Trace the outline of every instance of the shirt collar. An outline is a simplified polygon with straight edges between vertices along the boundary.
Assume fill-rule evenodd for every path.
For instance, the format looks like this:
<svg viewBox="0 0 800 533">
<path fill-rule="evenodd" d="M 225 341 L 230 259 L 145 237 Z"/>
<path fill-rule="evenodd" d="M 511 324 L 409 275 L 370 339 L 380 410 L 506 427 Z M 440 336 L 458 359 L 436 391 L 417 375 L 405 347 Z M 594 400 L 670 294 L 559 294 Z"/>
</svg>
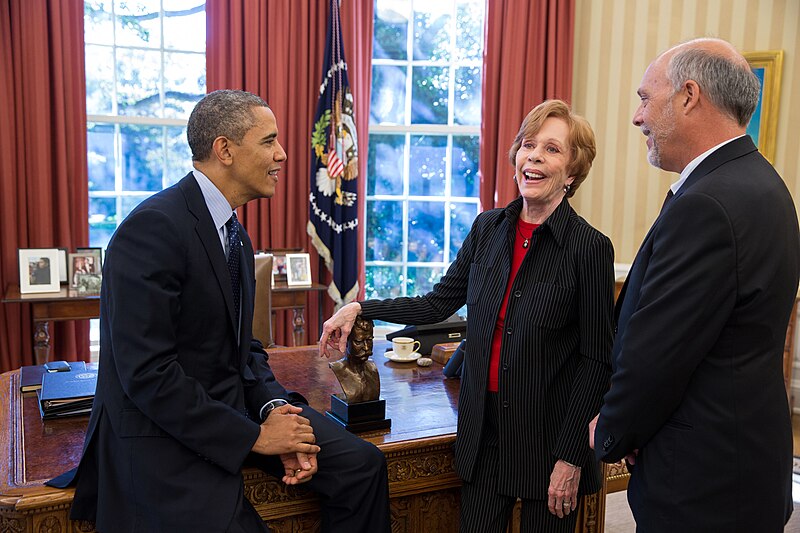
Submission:
<svg viewBox="0 0 800 533">
<path fill-rule="evenodd" d="M 711 148 L 698 156 L 687 165 L 680 174 L 680 178 L 669 187 L 675 195 L 691 174 L 700 164 L 700 163 L 714 152 L 723 146 L 735 140 L 744 136 L 745 134 L 729 139 Z"/>
<path fill-rule="evenodd" d="M 216 229 L 219 231 L 227 222 L 230 219 L 233 212 L 228 201 L 222 193 L 211 180 L 200 171 L 196 169 L 192 172 L 200 188 Z"/>
<path fill-rule="evenodd" d="M 533 233 L 544 231 L 543 228 L 548 228 L 558 245 L 562 247 L 566 232 L 568 219 L 570 215 L 571 209 L 569 203 L 565 197 L 553 212 Z M 523 205 L 523 198 L 520 196 L 509 204 L 505 209 L 505 215 L 510 225 L 515 226 L 520 215 Z"/>
</svg>

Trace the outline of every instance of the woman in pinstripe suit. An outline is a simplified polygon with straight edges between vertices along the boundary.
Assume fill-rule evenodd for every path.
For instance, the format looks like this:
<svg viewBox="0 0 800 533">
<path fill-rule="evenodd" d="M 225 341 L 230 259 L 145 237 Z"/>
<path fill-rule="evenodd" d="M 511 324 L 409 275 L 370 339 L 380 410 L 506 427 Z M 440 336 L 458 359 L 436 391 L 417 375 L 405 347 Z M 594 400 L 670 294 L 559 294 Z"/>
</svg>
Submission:
<svg viewBox="0 0 800 533">
<path fill-rule="evenodd" d="M 472 532 L 504 532 L 517 498 L 522 498 L 522 530 L 529 532 L 574 532 L 579 496 L 600 490 L 599 468 L 587 443 L 586 426 L 598 409 L 609 382 L 613 303 L 613 250 L 610 240 L 576 214 L 567 201 L 586 178 L 596 152 L 592 128 L 562 101 L 551 100 L 534 107 L 524 120 L 509 153 L 521 197 L 504 207 L 479 214 L 453 264 L 432 291 L 424 296 L 347 304 L 324 324 L 319 353 L 327 356 L 329 345 L 342 351 L 356 315 L 406 324 L 427 324 L 443 320 L 466 304 L 468 308 L 467 347 L 462 373 L 457 438 L 455 448 L 456 468 L 463 481 L 460 530 Z"/>
</svg>

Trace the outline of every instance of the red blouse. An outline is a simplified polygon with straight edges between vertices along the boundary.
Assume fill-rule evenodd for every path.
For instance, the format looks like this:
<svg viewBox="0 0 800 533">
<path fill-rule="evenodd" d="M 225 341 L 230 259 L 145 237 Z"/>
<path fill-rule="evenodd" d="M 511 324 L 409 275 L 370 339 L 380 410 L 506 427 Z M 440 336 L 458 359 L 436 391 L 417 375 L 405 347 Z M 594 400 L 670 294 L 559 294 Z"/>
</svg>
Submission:
<svg viewBox="0 0 800 533">
<path fill-rule="evenodd" d="M 493 336 L 487 389 L 491 392 L 498 392 L 500 355 L 504 328 L 504 322 L 508 300 L 514 280 L 528 249 L 532 233 L 538 228 L 539 224 L 528 223 L 519 218 L 517 223 L 510 274 L 507 284 L 503 301 L 501 305 Z"/>
</svg>

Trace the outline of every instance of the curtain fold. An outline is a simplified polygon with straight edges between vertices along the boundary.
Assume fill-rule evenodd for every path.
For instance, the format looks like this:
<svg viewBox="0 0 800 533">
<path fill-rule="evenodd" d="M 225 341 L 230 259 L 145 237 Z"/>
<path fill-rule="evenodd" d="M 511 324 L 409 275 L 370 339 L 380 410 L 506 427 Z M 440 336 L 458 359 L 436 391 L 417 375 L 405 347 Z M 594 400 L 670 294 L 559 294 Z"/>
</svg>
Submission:
<svg viewBox="0 0 800 533">
<path fill-rule="evenodd" d="M 279 138 L 289 157 L 281 170 L 280 181 L 274 197 L 251 202 L 242 208 L 240 220 L 248 232 L 256 249 L 301 247 L 310 253 L 312 269 L 319 269 L 319 258 L 306 233 L 308 219 L 310 186 L 311 128 L 317 103 L 326 35 L 329 0 L 255 2 L 247 0 L 208 0 L 207 5 L 207 87 L 209 92 L 218 89 L 241 89 L 257 94 L 266 100 L 278 120 Z M 372 2 L 345 0 L 340 4 L 348 71 L 355 98 L 360 148 L 366 154 L 366 132 L 368 117 L 371 49 L 372 41 Z M 318 314 L 322 305 L 324 318 L 332 314 L 332 302 L 326 293 L 310 293 L 305 313 L 307 342 L 317 342 L 319 325 Z M 291 345 L 293 322 L 279 314 L 276 319 L 275 343 Z M 366 157 L 361 157 L 359 163 L 361 176 L 366 176 Z"/>
<path fill-rule="evenodd" d="M 12 0 L 0 4 L 0 125 L 0 145 L 6 148 L 0 166 L 0 290 L 19 282 L 18 248 L 74 248 L 88 245 L 88 172 L 87 168 L 83 2 L 62 2 L 58 0 Z M 31 310 L 29 305 L 3 304 L 0 308 L 0 370 L 5 371 L 33 363 Z M 70 360 L 89 360 L 88 322 L 57 322 L 51 329 L 51 358 Z"/>
<path fill-rule="evenodd" d="M 513 181 L 514 168 L 508 160 L 508 151 L 523 119 L 529 110 L 546 99 L 558 98 L 571 101 L 574 22 L 574 0 L 487 0 L 484 39 L 481 140 L 480 145 L 480 197 L 483 211 L 505 205 L 518 196 L 518 190 Z"/>
</svg>

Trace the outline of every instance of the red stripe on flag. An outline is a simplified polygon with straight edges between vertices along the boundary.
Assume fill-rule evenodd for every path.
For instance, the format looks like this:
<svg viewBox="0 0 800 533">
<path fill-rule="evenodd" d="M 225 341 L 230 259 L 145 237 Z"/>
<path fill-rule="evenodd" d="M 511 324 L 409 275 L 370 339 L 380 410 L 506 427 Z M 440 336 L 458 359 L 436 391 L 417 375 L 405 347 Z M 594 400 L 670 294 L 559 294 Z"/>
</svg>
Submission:
<svg viewBox="0 0 800 533">
<path fill-rule="evenodd" d="M 342 162 L 338 157 L 336 150 L 331 149 L 329 152 L 327 165 L 329 177 L 332 178 L 336 178 L 343 173 L 344 166 Z"/>
</svg>

